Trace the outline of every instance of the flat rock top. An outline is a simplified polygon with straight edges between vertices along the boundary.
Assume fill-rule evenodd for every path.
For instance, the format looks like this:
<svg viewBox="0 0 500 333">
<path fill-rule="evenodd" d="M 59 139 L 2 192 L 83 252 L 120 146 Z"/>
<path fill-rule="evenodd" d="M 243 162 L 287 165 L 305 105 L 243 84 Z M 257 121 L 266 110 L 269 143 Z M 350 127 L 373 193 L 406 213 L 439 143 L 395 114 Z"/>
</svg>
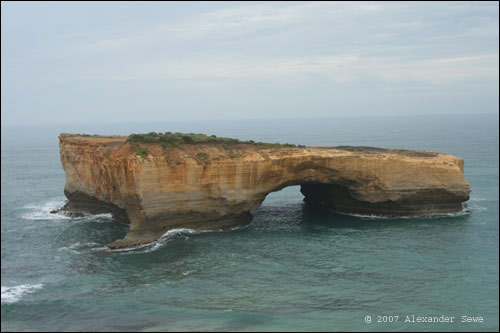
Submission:
<svg viewBox="0 0 500 333">
<path fill-rule="evenodd" d="M 128 136 L 108 135 L 110 136 L 98 135 L 75 134 L 65 133 L 61 133 L 59 137 L 61 140 L 68 141 L 74 140 L 81 141 L 86 141 L 90 143 L 98 143 L 119 142 L 126 142 Z"/>
<path fill-rule="evenodd" d="M 114 157 L 118 158 L 136 154 L 135 147 L 139 147 L 147 151 L 147 154 L 154 156 L 175 155 L 179 157 L 195 154 L 204 153 L 210 158 L 225 156 L 249 158 L 253 153 L 258 154 L 265 158 L 278 158 L 284 156 L 293 156 L 314 154 L 323 157 L 344 156 L 348 155 L 361 156 L 378 156 L 395 157 L 394 155 L 404 158 L 419 159 L 457 159 L 452 155 L 423 150 L 393 149 L 364 146 L 319 146 L 293 147 L 276 145 L 271 146 L 257 143 L 253 144 L 241 143 L 227 145 L 218 143 L 212 144 L 208 143 L 196 144 L 183 144 L 178 147 L 164 147 L 157 143 L 127 143 L 128 136 L 122 136 L 112 135 L 108 136 L 102 135 L 88 135 L 63 133 L 59 136 L 61 143 L 71 143 L 79 145 L 85 145 L 101 147 L 112 152 Z"/>
</svg>

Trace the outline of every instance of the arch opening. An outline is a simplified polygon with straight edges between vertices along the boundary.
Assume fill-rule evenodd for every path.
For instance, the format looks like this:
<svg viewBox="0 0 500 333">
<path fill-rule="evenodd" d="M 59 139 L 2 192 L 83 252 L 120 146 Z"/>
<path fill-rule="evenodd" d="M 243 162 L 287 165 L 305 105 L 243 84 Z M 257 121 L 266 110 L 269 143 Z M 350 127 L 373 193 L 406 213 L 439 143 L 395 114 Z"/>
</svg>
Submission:
<svg viewBox="0 0 500 333">
<path fill-rule="evenodd" d="M 318 182 L 306 181 L 298 182 L 290 182 L 284 183 L 263 195 L 262 199 L 257 207 L 253 211 L 263 206 L 275 204 L 293 203 L 302 202 L 311 207 L 321 206 L 330 210 L 348 213 L 359 213 L 365 211 L 370 211 L 373 207 L 361 208 L 366 204 L 355 199 L 347 187 L 336 184 L 327 184 Z"/>
</svg>

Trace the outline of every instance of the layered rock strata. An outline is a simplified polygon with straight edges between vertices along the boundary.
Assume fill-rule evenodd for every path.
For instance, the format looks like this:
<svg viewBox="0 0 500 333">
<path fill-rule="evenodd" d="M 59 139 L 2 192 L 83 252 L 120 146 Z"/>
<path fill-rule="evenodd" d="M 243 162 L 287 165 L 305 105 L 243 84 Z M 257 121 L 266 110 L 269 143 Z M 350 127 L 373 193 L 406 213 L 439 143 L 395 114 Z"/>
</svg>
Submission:
<svg viewBox="0 0 500 333">
<path fill-rule="evenodd" d="M 66 174 L 65 196 L 70 200 L 62 210 L 80 213 L 94 213 L 111 212 L 116 219 L 130 224 L 129 231 L 125 238 L 109 244 L 111 248 L 128 247 L 156 240 L 169 230 L 176 228 L 188 228 L 200 230 L 224 229 L 248 223 L 251 219 L 251 211 L 257 209 L 268 194 L 291 185 L 300 185 L 306 201 L 321 204 L 340 212 L 395 216 L 453 213 L 462 210 L 462 203 L 469 198 L 470 188 L 463 175 L 464 161 L 452 155 L 427 151 L 388 149 L 365 147 L 289 147 L 252 144 L 186 144 L 176 148 L 164 147 L 158 144 L 128 143 L 125 137 L 107 137 L 60 134 L 60 159 Z"/>
</svg>

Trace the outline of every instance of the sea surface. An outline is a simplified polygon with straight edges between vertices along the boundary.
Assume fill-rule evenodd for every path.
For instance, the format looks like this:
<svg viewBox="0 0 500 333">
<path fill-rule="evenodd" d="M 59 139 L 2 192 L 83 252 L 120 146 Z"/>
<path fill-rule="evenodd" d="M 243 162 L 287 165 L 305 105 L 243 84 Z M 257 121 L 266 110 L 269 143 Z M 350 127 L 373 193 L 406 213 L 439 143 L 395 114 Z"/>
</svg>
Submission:
<svg viewBox="0 0 500 333">
<path fill-rule="evenodd" d="M 100 331 L 190 331 L 368 330 L 383 331 L 499 331 L 499 138 L 498 115 L 472 115 L 376 117 L 293 120 L 271 120 L 167 122 L 124 124 L 96 124 L 2 127 L 1 167 L 1 331 Z M 448 216 L 393 219 L 343 215 L 305 207 L 298 186 L 293 186 L 268 195 L 249 226 L 226 232 L 171 231 L 155 244 L 112 252 L 104 245 L 126 235 L 127 226 L 116 223 L 107 214 L 81 218 L 69 218 L 48 213 L 64 204 L 65 175 L 60 162 L 57 137 L 60 132 L 112 134 L 151 132 L 195 132 L 263 141 L 312 145 L 357 145 L 409 149 L 424 149 L 453 154 L 465 159 L 465 175 L 472 188 L 471 198 L 462 212 Z M 456 317 L 453 323 L 416 322 L 416 317 Z M 462 316 L 483 317 L 483 322 L 462 322 Z"/>
</svg>

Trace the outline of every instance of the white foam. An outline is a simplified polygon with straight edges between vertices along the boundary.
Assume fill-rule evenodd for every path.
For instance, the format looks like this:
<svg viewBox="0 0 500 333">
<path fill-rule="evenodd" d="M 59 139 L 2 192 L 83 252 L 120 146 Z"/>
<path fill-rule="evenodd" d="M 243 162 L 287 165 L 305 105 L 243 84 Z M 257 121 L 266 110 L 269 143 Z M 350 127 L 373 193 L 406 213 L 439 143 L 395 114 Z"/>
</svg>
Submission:
<svg viewBox="0 0 500 333">
<path fill-rule="evenodd" d="M 82 243 L 78 242 L 68 246 L 59 248 L 58 251 L 69 251 L 75 253 L 81 253 L 77 250 L 88 249 L 86 248 L 91 248 L 94 246 L 99 245 L 99 244 L 94 242 Z"/>
<path fill-rule="evenodd" d="M 172 229 L 168 231 L 163 235 L 161 236 L 159 240 L 163 239 L 164 238 L 171 238 L 177 236 L 175 235 L 184 234 L 193 234 L 200 233 L 200 231 L 193 230 L 193 229 L 182 228 L 178 228 L 176 229 Z"/>
<path fill-rule="evenodd" d="M 191 229 L 182 228 L 172 229 L 168 231 L 164 234 L 157 240 L 153 242 L 136 246 L 118 249 L 110 249 L 106 247 L 104 248 L 96 248 L 93 250 L 97 251 L 102 250 L 108 252 L 120 252 L 127 253 L 142 249 L 146 250 L 139 252 L 132 252 L 135 253 L 148 253 L 153 252 L 165 246 L 169 240 L 180 234 L 196 234 L 202 232 Z"/>
<path fill-rule="evenodd" d="M 23 208 L 34 210 L 33 211 L 22 215 L 22 218 L 30 220 L 37 220 L 66 219 L 70 219 L 70 217 L 62 214 L 54 214 L 50 212 L 59 208 L 63 206 L 66 201 L 63 199 L 52 199 L 44 204 L 36 205 L 27 205 Z"/>
<path fill-rule="evenodd" d="M 75 253 L 79 253 L 79 252 L 75 250 L 70 247 L 62 247 L 57 250 L 59 251 L 67 251 Z"/>
<path fill-rule="evenodd" d="M 87 215 L 83 217 L 77 218 L 73 218 L 78 220 L 81 222 L 86 222 L 98 220 L 108 220 L 112 219 L 112 214 L 110 213 L 100 213 L 102 214 L 91 215 Z"/>
<path fill-rule="evenodd" d="M 331 210 L 333 212 L 338 214 L 351 216 L 358 217 L 364 219 L 380 220 L 397 219 L 412 219 L 419 218 L 430 219 L 437 218 L 450 217 L 465 216 L 474 213 L 486 210 L 488 209 L 485 207 L 475 205 L 477 204 L 464 203 L 462 205 L 462 210 L 454 213 L 428 214 L 417 215 L 401 216 L 389 216 L 365 214 L 344 213 Z"/>
<path fill-rule="evenodd" d="M 344 228 L 340 230 L 345 233 L 351 233 L 362 232 L 361 230 L 357 229 L 348 228 Z"/>
<path fill-rule="evenodd" d="M 456 214 L 459 214 L 463 212 L 469 213 L 473 213 L 485 211 L 488 209 L 475 203 L 465 203 L 464 206 L 463 210 Z"/>
<path fill-rule="evenodd" d="M 101 249 L 107 252 L 128 252 L 144 248 L 149 247 L 153 244 L 157 243 L 155 242 L 151 243 L 145 244 L 129 247 L 125 248 L 113 249 L 107 248 L 109 247 L 96 248 L 96 250 L 100 250 Z"/>
<path fill-rule="evenodd" d="M 99 247 L 93 248 L 90 250 L 95 251 L 109 251 L 110 249 L 108 247 L 104 246 L 105 247 Z"/>
<path fill-rule="evenodd" d="M 52 213 L 50 212 L 61 208 L 65 204 L 66 200 L 57 198 L 58 199 L 52 199 L 42 204 L 36 205 L 32 204 L 26 205 L 22 208 L 33 210 L 31 212 L 23 214 L 22 218 L 30 220 L 75 220 L 85 222 L 92 221 L 100 219 L 112 219 L 112 213 L 107 213 L 92 215 L 86 215 L 82 217 L 71 217 L 62 213 Z"/>
<path fill-rule="evenodd" d="M 153 252 L 165 246 L 169 240 L 181 234 L 193 234 L 200 233 L 200 232 L 192 229 L 180 228 L 176 229 L 172 229 L 168 231 L 163 235 L 156 241 L 152 243 L 152 247 L 144 251 L 146 253 Z"/>
<path fill-rule="evenodd" d="M 24 294 L 31 293 L 38 289 L 41 289 L 43 286 L 43 284 L 26 284 L 22 285 L 10 287 L 1 286 L 1 304 L 9 304 L 14 303 L 20 300 Z"/>
<path fill-rule="evenodd" d="M 469 201 L 486 201 L 491 199 L 476 197 L 470 197 Z"/>
<path fill-rule="evenodd" d="M 149 243 L 126 248 L 116 249 L 110 249 L 106 247 L 94 248 L 93 251 L 118 252 L 123 252 L 124 254 L 132 252 L 133 253 L 148 253 L 153 252 L 163 247 L 167 244 L 169 240 L 179 235 L 192 234 L 208 233 L 215 232 L 227 232 L 229 229 L 210 230 L 196 230 L 185 228 L 176 228 L 168 231 L 164 234 L 157 240 L 153 242 Z M 249 227 L 246 225 L 243 226 L 238 226 L 230 229 L 231 231 Z M 146 249 L 143 251 L 137 251 L 135 250 Z"/>
</svg>

